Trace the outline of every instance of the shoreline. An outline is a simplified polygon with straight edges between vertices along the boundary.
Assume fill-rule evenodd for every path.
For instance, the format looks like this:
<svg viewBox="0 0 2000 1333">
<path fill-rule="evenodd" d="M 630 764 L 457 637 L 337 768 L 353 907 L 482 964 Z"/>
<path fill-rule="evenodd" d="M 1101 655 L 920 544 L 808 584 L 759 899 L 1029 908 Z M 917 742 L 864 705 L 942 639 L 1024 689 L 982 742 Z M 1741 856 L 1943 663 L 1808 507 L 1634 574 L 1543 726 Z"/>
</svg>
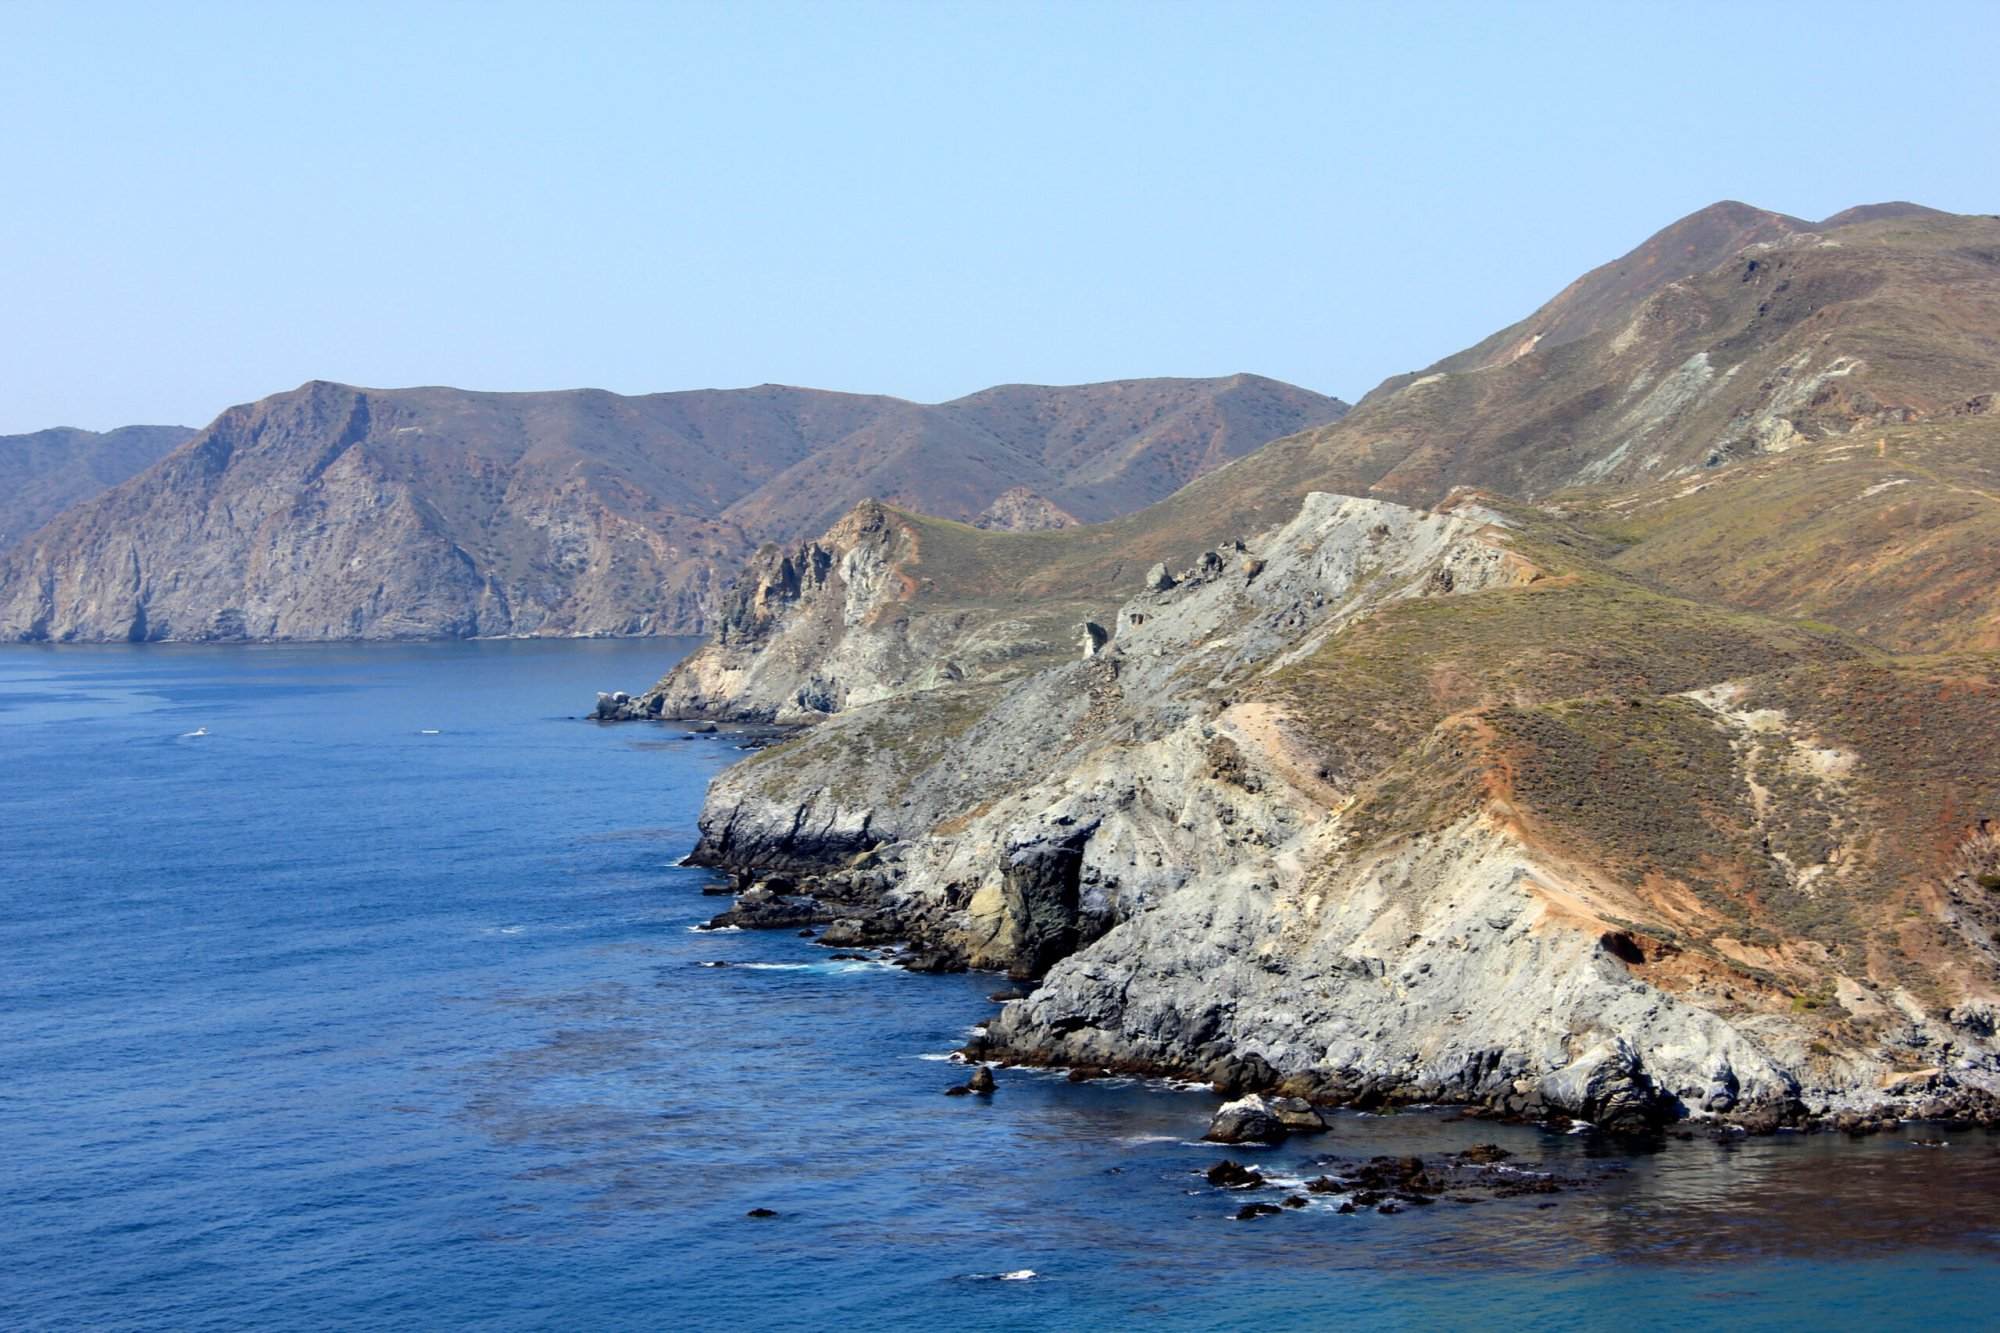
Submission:
<svg viewBox="0 0 2000 1333">
<path fill-rule="evenodd" d="M 1866 1138 L 1912 1126 L 2000 1131 L 2000 1097 L 1941 1075 L 1912 1096 L 1864 1098 L 1815 1110 L 1801 1101 L 1741 1105 L 1719 1112 L 1687 1107 L 1671 1095 L 1655 1092 L 1636 1113 L 1593 1120 L 1586 1106 L 1565 1105 L 1535 1088 L 1519 1088 L 1495 1098 L 1453 1094 L 1451 1088 L 1358 1071 L 1276 1070 L 1255 1052 L 1224 1048 L 1203 1062 L 1152 1059 L 1128 1053 L 1095 1060 L 1050 1044 L 1020 1044 L 995 1031 L 1013 1006 L 1031 997 L 1043 978 L 971 964 L 952 940 L 921 915 L 900 911 L 885 890 L 865 891 L 870 881 L 848 874 L 829 885 L 825 877 L 775 875 L 768 864 L 743 863 L 705 851 L 707 835 L 680 863 L 728 875 L 732 905 L 696 930 L 734 929 L 791 932 L 826 950 L 874 948 L 880 961 L 921 974 L 970 972 L 1010 984 L 1016 998 L 988 997 L 1000 1008 L 953 1056 L 969 1064 L 1063 1072 L 1072 1081 L 1124 1078 L 1206 1091 L 1226 1101 L 1252 1095 L 1302 1099 L 1316 1109 L 1376 1113 L 1432 1107 L 1491 1122 L 1569 1132 L 1581 1128 L 1625 1143 L 1695 1138 L 1702 1130 L 1719 1139 L 1791 1132 Z"/>
</svg>

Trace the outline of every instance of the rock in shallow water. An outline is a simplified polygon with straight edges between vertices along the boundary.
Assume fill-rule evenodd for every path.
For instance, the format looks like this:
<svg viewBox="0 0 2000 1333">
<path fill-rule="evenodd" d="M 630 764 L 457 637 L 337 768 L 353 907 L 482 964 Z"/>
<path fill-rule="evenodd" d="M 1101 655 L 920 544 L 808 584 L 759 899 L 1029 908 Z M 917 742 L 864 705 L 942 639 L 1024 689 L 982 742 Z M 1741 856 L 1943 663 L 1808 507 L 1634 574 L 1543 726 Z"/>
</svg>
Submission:
<svg viewBox="0 0 2000 1333">
<path fill-rule="evenodd" d="M 821 942 L 831 947 L 854 947 L 890 943 L 898 937 L 893 924 L 885 919 L 873 917 L 842 917 L 833 921 L 821 935 Z"/>
<path fill-rule="evenodd" d="M 1215 1114 L 1204 1137 L 1210 1141 L 1226 1143 L 1258 1143 L 1269 1144 L 1281 1142 L 1289 1132 L 1284 1121 L 1265 1099 L 1255 1093 L 1221 1106 Z"/>
<path fill-rule="evenodd" d="M 1289 1133 L 1309 1133 L 1325 1131 L 1328 1127 L 1322 1115 L 1304 1098 L 1292 1096 L 1275 1096 L 1264 1099 L 1271 1112 L 1276 1115 Z"/>
<path fill-rule="evenodd" d="M 1255 1187 L 1264 1184 L 1264 1177 L 1256 1168 L 1243 1165 L 1231 1159 L 1225 1159 L 1208 1168 L 1205 1174 L 1206 1181 L 1212 1186 L 1231 1189 Z"/>
<path fill-rule="evenodd" d="M 1672 1116 L 1653 1080 L 1647 1075 L 1632 1043 L 1623 1036 L 1595 1047 L 1570 1064 L 1543 1077 L 1539 1092 L 1547 1104 L 1583 1118 L 1601 1129 L 1617 1133 L 1634 1133 L 1653 1129 Z"/>
</svg>

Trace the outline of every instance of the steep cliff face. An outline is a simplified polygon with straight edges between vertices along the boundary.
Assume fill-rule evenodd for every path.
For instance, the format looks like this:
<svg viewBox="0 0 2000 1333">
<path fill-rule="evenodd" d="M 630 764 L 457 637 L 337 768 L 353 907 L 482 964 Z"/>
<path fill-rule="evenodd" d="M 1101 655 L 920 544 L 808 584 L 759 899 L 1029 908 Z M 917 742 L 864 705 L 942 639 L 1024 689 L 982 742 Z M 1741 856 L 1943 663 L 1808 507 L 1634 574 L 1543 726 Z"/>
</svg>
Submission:
<svg viewBox="0 0 2000 1333">
<path fill-rule="evenodd" d="M 1992 617 L 1986 595 L 1928 597 L 1921 572 L 1956 575 L 1981 527 L 1989 418 L 1978 408 L 1982 337 L 1905 317 L 1938 297 L 1938 275 L 1979 264 L 1975 222 L 1893 212 L 1814 230 L 1755 218 L 1748 250 L 1696 229 L 1722 256 L 1692 278 L 1596 282 L 1559 309 L 1561 367 L 1523 349 L 1511 390 L 1449 421 L 1413 412 L 1430 385 L 1391 386 L 1325 435 L 1283 442 L 1122 523 L 1039 535 L 883 529 L 869 548 L 898 579 L 838 575 L 863 522 L 738 639 L 727 677 L 718 643 L 658 696 L 765 716 L 821 663 L 851 684 L 800 736 L 729 771 L 711 789 L 696 858 L 753 876 L 774 871 L 915 941 L 922 966 L 984 966 L 1040 981 L 988 1025 L 989 1055 L 1218 1077 L 1333 1100 L 1459 1100 L 1633 1128 L 1690 1113 L 1767 1125 L 1822 1113 L 2000 1113 L 2000 758 L 1980 740 L 2000 725 L 2000 667 L 1990 653 L 1895 657 L 1912 640 L 1977 646 Z M 1819 328 L 1817 348 L 1866 346 L 1868 401 L 1832 378 L 1767 374 L 1752 397 L 1777 411 L 1692 418 L 1621 376 L 1634 318 L 1689 295 L 1734 311 L 1777 245 L 1803 256 L 1843 249 L 1791 316 L 1686 327 L 1736 330 L 1735 365 L 1792 366 L 1801 326 Z M 1384 499 L 1309 493 L 1268 528 L 1217 532 L 1233 516 L 1267 512 L 1315 456 L 1335 478 L 1383 462 L 1374 428 L 1401 412 L 1417 443 L 1475 469 L 1500 417 L 1532 431 L 1542 406 L 1597 383 L 1592 408 L 1504 475 L 1597 476 L 1547 503 L 1458 489 L 1428 510 Z M 1021 610 L 1002 589 L 1067 599 L 984 671 L 944 672 Z M 1821 526 L 1855 518 L 1854 544 L 1820 546 L 1755 523 L 1762 496 Z M 1710 430 L 1776 422 L 1738 462 L 1675 453 Z M 1779 589 L 1838 609 L 1837 623 L 1882 631 L 1876 643 L 1829 624 L 1769 615 Z M 1608 428 L 1621 395 L 1655 402 L 1630 434 Z M 1904 486 L 1924 488 L 1914 511 L 1880 507 Z M 1939 406 L 1904 421 L 1920 379 Z M 1685 348 L 1672 337 L 1649 344 L 1665 369 Z M 1966 310 L 1986 299 L 1968 275 Z"/>
<path fill-rule="evenodd" d="M 39 529 L 0 564 L 0 637 L 42 639 L 301 639 L 685 632 L 704 627 L 723 586 L 762 541 L 798 542 L 869 495 L 967 521 L 995 506 L 1027 526 L 1052 526 L 1060 507 L 999 503 L 1018 488 L 1067 497 L 1093 514 L 1122 513 L 1279 434 L 1338 418 L 1345 404 L 1268 380 L 1237 376 L 1215 380 L 1154 380 L 1055 388 L 1023 385 L 939 406 L 775 386 L 630 398 L 599 392 L 490 394 L 444 389 L 366 390 L 320 382 L 229 412 L 171 457 Z"/>
<path fill-rule="evenodd" d="M 769 544 L 756 555 L 721 604 L 712 641 L 635 699 L 600 702 L 600 716 L 610 718 L 707 718 L 784 723 L 813 722 L 881 700 L 946 686 L 971 687 L 1012 678 L 1060 654 L 1065 625 L 1096 603 L 1030 599 L 999 589 L 1009 549 L 1000 535 L 933 520 L 866 501 L 823 536 L 788 549 Z M 966 588 L 966 594 L 945 599 L 934 595 L 940 573 Z"/>
</svg>

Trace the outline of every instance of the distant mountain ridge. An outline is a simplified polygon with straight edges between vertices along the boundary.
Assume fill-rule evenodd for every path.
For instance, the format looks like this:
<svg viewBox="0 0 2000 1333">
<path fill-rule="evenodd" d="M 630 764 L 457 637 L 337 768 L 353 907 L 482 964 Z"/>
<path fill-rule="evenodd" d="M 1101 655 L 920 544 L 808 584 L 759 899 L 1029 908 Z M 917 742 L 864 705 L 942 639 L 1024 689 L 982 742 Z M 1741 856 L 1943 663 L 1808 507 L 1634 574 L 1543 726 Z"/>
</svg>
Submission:
<svg viewBox="0 0 2000 1333">
<path fill-rule="evenodd" d="M 56 428 L 25 434 L 0 436 L 0 552 L 17 544 L 68 507 L 120 483 L 154 463 L 197 433 L 190 427 L 136 425 L 100 432 L 69 428 Z"/>
<path fill-rule="evenodd" d="M 816 533 L 864 497 L 964 522 L 1016 512 L 1039 524 L 1055 514 L 1090 521 L 1132 511 L 1276 437 L 1339 419 L 1341 401 L 1250 374 L 1213 379 L 1148 379 L 1079 386 L 1002 386 L 939 405 L 775 385 L 628 397 L 596 390 L 495 394 L 444 388 L 376 390 L 318 381 L 229 411 L 156 465 L 50 521 L 0 561 L 0 637 L 61 640 L 316 639 L 693 632 L 704 627 L 718 588 L 759 544 Z"/>
</svg>

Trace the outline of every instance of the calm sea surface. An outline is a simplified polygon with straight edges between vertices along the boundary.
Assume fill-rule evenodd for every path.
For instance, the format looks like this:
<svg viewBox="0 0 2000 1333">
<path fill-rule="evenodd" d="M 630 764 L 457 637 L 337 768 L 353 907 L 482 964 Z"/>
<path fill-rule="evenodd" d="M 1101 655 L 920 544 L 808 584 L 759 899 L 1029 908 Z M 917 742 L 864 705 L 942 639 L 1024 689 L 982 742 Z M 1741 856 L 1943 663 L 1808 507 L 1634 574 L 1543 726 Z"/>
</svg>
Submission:
<svg viewBox="0 0 2000 1333">
<path fill-rule="evenodd" d="M 1436 1152 L 1487 1141 L 1598 1181 L 1562 1195 L 1346 1216 L 1318 1207 L 1245 1223 L 1192 1173 L 1221 1155 L 1194 1143 L 1215 1100 L 1204 1093 L 1004 1071 L 992 1101 L 939 1095 L 962 1072 L 937 1060 L 989 1012 L 993 977 L 919 977 L 874 964 L 839 963 L 792 934 L 692 934 L 719 906 L 704 872 L 681 868 L 706 780 L 737 755 L 730 739 L 573 721 L 598 689 L 646 683 L 690 645 L 661 641 L 353 647 L 0 649 L 0 1326 L 11 1328 L 1229 1328 L 1512 1326 L 1619 1328 L 1900 1327 L 2000 1319 L 2000 1139 L 1960 1134 L 1948 1149 L 1800 1137 L 1621 1156 L 1577 1138 L 1417 1114 L 1342 1117 L 1326 1139 L 1254 1154 L 1268 1171 L 1294 1174 L 1312 1153 Z"/>
</svg>

